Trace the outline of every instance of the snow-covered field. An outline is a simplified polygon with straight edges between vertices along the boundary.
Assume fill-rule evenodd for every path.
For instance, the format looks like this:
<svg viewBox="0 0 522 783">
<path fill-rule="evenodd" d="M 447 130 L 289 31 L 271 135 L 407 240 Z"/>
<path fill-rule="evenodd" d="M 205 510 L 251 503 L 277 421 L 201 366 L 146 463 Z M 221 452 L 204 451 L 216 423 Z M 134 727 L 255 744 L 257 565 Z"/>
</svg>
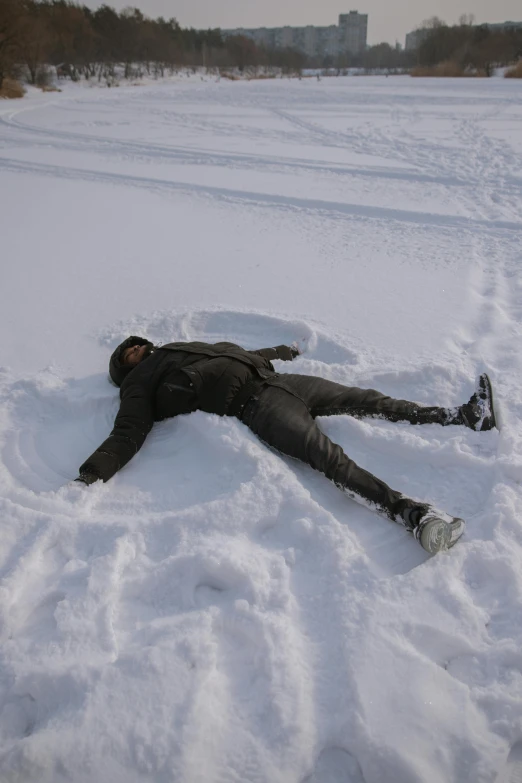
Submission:
<svg viewBox="0 0 522 783">
<path fill-rule="evenodd" d="M 21 101 L 0 103 L 0 251 L 1 255 L 0 444 L 0 780 L 5 783 L 511 783 L 522 776 L 522 96 L 516 80 L 425 80 L 394 77 L 282 80 L 239 83 L 197 78 L 172 83 L 104 91 L 70 86 L 60 94 L 31 94 Z M 468 519 L 465 537 L 451 552 L 430 559 L 403 530 L 349 501 L 318 473 L 268 450 L 239 421 L 198 413 L 156 425 L 140 454 L 110 482 L 85 489 L 70 485 L 79 465 L 110 432 L 119 394 L 107 381 L 108 355 L 129 332 L 166 342 L 176 339 L 232 340 L 252 349 L 298 340 L 305 354 L 277 370 L 314 374 L 430 404 L 456 405 L 468 399 L 478 373 L 487 368 L 495 385 L 500 433 L 334 417 L 320 424 L 353 458 L 396 488 Z"/>
</svg>

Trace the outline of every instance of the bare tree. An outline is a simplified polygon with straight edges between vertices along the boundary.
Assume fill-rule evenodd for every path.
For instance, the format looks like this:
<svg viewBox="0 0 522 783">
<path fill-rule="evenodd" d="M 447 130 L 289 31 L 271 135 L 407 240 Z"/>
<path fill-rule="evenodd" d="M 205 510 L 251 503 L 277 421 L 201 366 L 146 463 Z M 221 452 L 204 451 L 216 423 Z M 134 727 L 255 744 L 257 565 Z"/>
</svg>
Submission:
<svg viewBox="0 0 522 783">
<path fill-rule="evenodd" d="M 0 4 L 0 89 L 1 89 L 5 78 L 10 75 L 15 64 L 22 26 L 22 13 L 23 9 L 20 3 L 16 0 L 3 0 Z"/>
<path fill-rule="evenodd" d="M 437 16 L 434 16 L 430 18 L 423 21 L 419 29 L 430 29 L 435 30 L 442 27 L 446 27 L 446 23 Z"/>
<path fill-rule="evenodd" d="M 44 14 L 31 2 L 27 2 L 21 20 L 21 29 L 18 41 L 17 50 L 21 61 L 26 65 L 29 75 L 30 84 L 36 84 L 39 70 L 45 65 L 51 38 L 48 23 Z"/>
<path fill-rule="evenodd" d="M 470 27 L 474 26 L 475 18 L 474 14 L 470 13 L 471 14 L 462 14 L 459 18 L 459 25 L 463 27 Z"/>
</svg>

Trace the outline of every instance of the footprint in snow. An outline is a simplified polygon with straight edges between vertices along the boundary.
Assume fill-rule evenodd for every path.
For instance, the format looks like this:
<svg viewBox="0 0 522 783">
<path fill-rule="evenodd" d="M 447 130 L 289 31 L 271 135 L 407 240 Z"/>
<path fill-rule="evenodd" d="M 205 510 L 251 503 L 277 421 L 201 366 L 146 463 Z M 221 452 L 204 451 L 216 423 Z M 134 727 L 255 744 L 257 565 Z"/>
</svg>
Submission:
<svg viewBox="0 0 522 783">
<path fill-rule="evenodd" d="M 522 783 L 522 740 L 519 740 L 511 749 L 504 766 L 497 776 L 495 783 Z"/>
<path fill-rule="evenodd" d="M 323 750 L 320 754 L 314 770 L 311 775 L 307 776 L 302 783 L 364 783 L 364 778 L 358 762 L 353 756 L 343 749 L 336 747 L 331 747 Z"/>
</svg>

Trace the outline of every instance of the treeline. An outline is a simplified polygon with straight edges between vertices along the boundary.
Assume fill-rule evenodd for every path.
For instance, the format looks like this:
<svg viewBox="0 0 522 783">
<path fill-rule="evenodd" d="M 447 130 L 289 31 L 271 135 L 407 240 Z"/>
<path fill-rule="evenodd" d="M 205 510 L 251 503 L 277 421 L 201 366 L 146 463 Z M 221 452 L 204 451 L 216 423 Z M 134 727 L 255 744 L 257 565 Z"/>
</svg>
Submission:
<svg viewBox="0 0 522 783">
<path fill-rule="evenodd" d="M 450 26 L 435 18 L 425 23 L 420 31 L 420 44 L 416 53 L 416 64 L 421 67 L 430 68 L 454 65 L 458 72 L 474 72 L 486 76 L 491 76 L 495 67 L 510 65 L 522 57 L 522 28 L 492 28 L 485 25 L 474 25 L 472 19 L 462 19 L 458 25 Z"/>
<path fill-rule="evenodd" d="M 107 76 L 116 64 L 122 64 L 128 78 L 135 64 L 148 70 L 153 67 L 161 72 L 169 66 L 199 63 L 206 48 L 209 56 L 224 47 L 219 31 L 182 30 L 175 19 L 150 20 L 137 9 L 127 9 L 119 13 L 104 4 L 95 11 L 65 0 L 36 2 L 32 0 L 0 0 L 0 80 L 22 66 L 26 69 L 29 81 L 35 83 L 45 78 L 45 65 L 55 65 L 73 79 Z"/>
<path fill-rule="evenodd" d="M 150 19 L 136 8 L 128 8 L 119 13 L 106 4 L 94 10 L 67 0 L 0 0 L 0 90 L 5 76 L 25 77 L 30 83 L 43 85 L 48 78 L 47 65 L 55 66 L 58 74 L 76 80 L 81 78 L 113 80 L 118 65 L 125 78 L 139 77 L 145 73 L 159 76 L 180 67 L 235 68 L 242 70 L 247 67 L 276 66 L 287 72 L 303 68 L 306 57 L 292 50 L 267 51 L 258 47 L 249 39 L 242 36 L 223 38 L 219 29 L 202 31 L 181 28 L 176 19 Z"/>
<path fill-rule="evenodd" d="M 357 56 L 348 52 L 336 57 L 310 57 L 291 49 L 266 50 L 244 36 L 224 37 L 219 29 L 202 31 L 181 28 L 176 19 L 150 19 L 135 7 L 118 12 L 105 4 L 94 10 L 68 0 L 0 0 L 0 90 L 6 76 L 15 76 L 44 87 L 49 77 L 48 66 L 54 66 L 58 75 L 77 80 L 81 78 L 105 80 L 110 86 L 120 74 L 126 78 L 140 77 L 145 74 L 160 76 L 181 67 L 205 67 L 209 69 L 279 69 L 284 73 L 299 72 L 304 68 L 333 68 L 340 72 L 351 67 L 373 71 L 406 72 L 416 67 L 418 74 L 430 69 L 442 75 L 453 68 L 455 76 L 470 70 L 490 76 L 495 66 L 513 63 L 522 57 L 522 29 L 498 29 L 472 25 L 472 19 L 463 17 L 458 25 L 450 27 L 436 17 L 425 23 L 419 32 L 420 45 L 416 51 L 406 51 L 385 43 L 368 48 Z M 446 71 L 435 71 L 442 64 Z"/>
<path fill-rule="evenodd" d="M 449 26 L 436 17 L 426 21 L 417 32 L 419 44 L 417 50 L 402 50 L 384 43 L 369 48 L 359 56 L 350 58 L 349 65 L 361 67 L 368 71 L 382 70 L 395 71 L 409 71 L 423 75 L 430 73 L 434 75 L 464 75 L 469 72 L 491 77 L 495 67 L 509 66 L 522 58 L 522 28 L 492 28 L 485 25 L 474 25 L 472 16 L 464 16 L 457 25 Z"/>
<path fill-rule="evenodd" d="M 415 64 L 415 56 L 385 43 L 371 47 L 356 56 L 348 52 L 336 57 L 327 56 L 310 58 L 301 52 L 290 49 L 268 49 L 256 45 L 250 38 L 242 36 L 224 37 L 219 29 L 201 31 L 181 28 L 176 19 L 150 19 L 136 8 L 128 8 L 120 12 L 105 4 L 94 10 L 68 0 L 0 0 L 0 90 L 5 76 L 15 76 L 44 87 L 49 78 L 48 66 L 54 66 L 58 75 L 77 80 L 82 78 L 104 80 L 110 85 L 121 75 L 126 78 L 140 77 L 145 74 L 160 76 L 181 67 L 205 67 L 209 69 L 266 70 L 277 69 L 285 73 L 300 73 L 303 68 L 334 68 L 340 73 L 351 67 L 396 71 L 405 70 Z"/>
<path fill-rule="evenodd" d="M 303 68 L 336 68 L 339 72 L 350 67 L 361 67 L 367 69 L 404 69 L 414 64 L 413 56 L 385 43 L 370 48 L 359 55 L 345 54 L 335 57 L 307 57 L 304 53 L 291 49 L 265 49 L 246 36 L 224 37 L 218 28 L 202 31 L 181 28 L 176 19 L 150 19 L 137 8 L 127 8 L 119 13 L 105 4 L 94 10 L 67 0 L 0 0 L 0 90 L 5 76 L 24 77 L 29 83 L 44 86 L 49 78 L 47 66 L 55 66 L 58 74 L 76 80 L 83 78 L 105 80 L 109 85 L 117 79 L 117 69 L 124 78 L 140 77 L 145 74 L 159 76 L 181 67 L 205 67 L 209 69 L 235 69 L 240 70 L 277 69 L 285 73 L 300 73 Z"/>
</svg>

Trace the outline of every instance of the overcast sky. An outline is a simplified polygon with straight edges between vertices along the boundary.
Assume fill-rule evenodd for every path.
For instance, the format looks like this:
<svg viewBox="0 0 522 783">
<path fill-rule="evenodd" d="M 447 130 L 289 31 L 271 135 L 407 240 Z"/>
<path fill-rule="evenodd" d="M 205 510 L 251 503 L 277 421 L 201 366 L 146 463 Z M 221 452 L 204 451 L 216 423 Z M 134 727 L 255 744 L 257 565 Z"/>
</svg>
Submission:
<svg viewBox="0 0 522 783">
<path fill-rule="evenodd" d="M 383 41 L 404 43 L 405 34 L 420 24 L 424 19 L 437 15 L 449 24 L 457 22 L 460 15 L 473 13 L 477 23 L 511 20 L 522 21 L 522 0 L 393 0 L 360 0 L 322 0 L 318 2 L 306 0 L 105 0 L 107 4 L 119 10 L 127 6 L 135 6 L 151 17 L 163 16 L 167 18 L 175 17 L 182 27 L 208 28 L 213 27 L 229 28 L 291 25 L 292 26 L 337 24 L 338 15 L 353 9 L 369 15 L 368 32 L 368 43 L 373 44 Z M 102 0 L 88 0 L 87 4 L 94 9 L 102 4 Z"/>
</svg>

